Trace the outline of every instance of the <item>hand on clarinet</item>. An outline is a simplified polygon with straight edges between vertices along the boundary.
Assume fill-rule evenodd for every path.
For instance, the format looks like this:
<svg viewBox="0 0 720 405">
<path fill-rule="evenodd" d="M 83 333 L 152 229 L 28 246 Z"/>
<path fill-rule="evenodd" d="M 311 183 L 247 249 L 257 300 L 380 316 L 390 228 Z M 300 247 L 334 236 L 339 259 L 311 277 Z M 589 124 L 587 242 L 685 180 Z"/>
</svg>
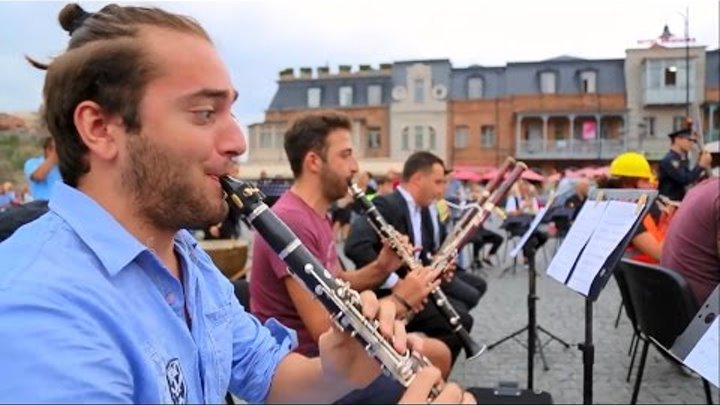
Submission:
<svg viewBox="0 0 720 405">
<path fill-rule="evenodd" d="M 457 257 L 454 257 L 452 260 L 444 270 L 442 273 L 442 279 L 446 282 L 451 282 L 455 275 L 457 270 L 457 262 L 456 264 Z"/>
<path fill-rule="evenodd" d="M 377 361 L 364 351 L 363 346 L 347 332 L 342 332 L 334 326 L 320 336 L 318 344 L 321 364 L 324 372 L 329 378 L 338 378 L 356 388 L 364 388 L 380 375 L 380 367 Z M 396 312 L 395 304 L 387 300 L 379 301 L 371 291 L 365 291 L 360 294 L 363 314 L 368 320 L 378 320 L 380 333 L 391 342 L 398 353 L 405 353 L 409 346 L 414 348 L 418 339 L 414 338 L 408 339 L 403 323 L 395 318 Z"/>
<path fill-rule="evenodd" d="M 391 274 L 403 265 L 402 258 L 391 249 L 389 241 L 385 241 L 376 261 L 379 267 L 385 271 L 387 275 Z M 408 252 L 412 252 L 412 246 L 410 245 L 408 236 L 406 235 L 395 232 L 395 240 L 399 241 L 402 247 L 401 248 Z"/>
<path fill-rule="evenodd" d="M 440 371 L 434 367 L 425 367 L 418 372 L 412 382 L 399 401 L 400 404 L 416 404 L 420 403 L 439 404 L 451 403 L 456 404 L 476 404 L 475 398 L 455 383 L 443 383 Z M 430 389 L 440 383 L 443 388 L 438 396 L 430 401 Z"/>
<path fill-rule="evenodd" d="M 417 313 L 421 311 L 427 302 L 427 298 L 431 291 L 438 287 L 441 281 L 439 278 L 440 269 L 434 270 L 429 267 L 420 267 L 414 270 L 409 271 L 405 277 L 399 281 L 393 289 L 393 295 L 397 295 L 403 299 L 411 307 L 413 312 Z"/>
</svg>

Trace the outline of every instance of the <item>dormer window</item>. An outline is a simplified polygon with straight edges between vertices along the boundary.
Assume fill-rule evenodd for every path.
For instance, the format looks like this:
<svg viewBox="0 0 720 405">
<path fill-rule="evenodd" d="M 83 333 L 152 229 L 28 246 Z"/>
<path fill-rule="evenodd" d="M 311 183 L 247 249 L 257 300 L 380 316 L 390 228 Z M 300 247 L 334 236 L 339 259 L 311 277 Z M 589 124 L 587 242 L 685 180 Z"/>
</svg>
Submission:
<svg viewBox="0 0 720 405">
<path fill-rule="evenodd" d="M 591 94 L 596 93 L 597 81 L 597 76 L 595 71 L 584 71 L 580 73 L 580 79 L 581 93 L 587 94 Z"/>
<path fill-rule="evenodd" d="M 467 86 L 468 99 L 481 99 L 483 96 L 483 79 L 480 77 L 472 77 L 468 79 Z"/>
<path fill-rule="evenodd" d="M 307 102 L 308 108 L 317 108 L 320 106 L 321 96 L 321 89 L 318 87 L 312 87 L 307 89 Z"/>
<path fill-rule="evenodd" d="M 353 88 L 350 86 L 341 86 L 339 89 L 339 105 L 342 107 L 352 106 L 353 102 Z"/>
<path fill-rule="evenodd" d="M 556 94 L 556 72 L 542 72 L 540 76 L 540 89 L 542 94 Z"/>
</svg>

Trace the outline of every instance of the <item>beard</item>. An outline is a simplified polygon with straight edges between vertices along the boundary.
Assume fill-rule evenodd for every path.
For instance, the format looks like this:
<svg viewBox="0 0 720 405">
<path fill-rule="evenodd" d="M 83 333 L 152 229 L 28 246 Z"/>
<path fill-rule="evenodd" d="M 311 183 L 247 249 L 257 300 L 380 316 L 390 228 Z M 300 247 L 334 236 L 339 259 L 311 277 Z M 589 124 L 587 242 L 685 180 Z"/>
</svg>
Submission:
<svg viewBox="0 0 720 405">
<path fill-rule="evenodd" d="M 329 201 L 335 201 L 347 195 L 349 185 L 348 183 L 349 179 L 341 177 L 328 168 L 324 166 L 320 173 L 320 177 L 322 188 L 322 195 Z"/>
<path fill-rule="evenodd" d="M 221 222 L 227 214 L 228 208 L 222 197 L 222 190 L 216 195 L 207 192 L 204 178 L 197 179 L 195 173 L 188 169 L 186 160 L 155 144 L 141 134 L 128 136 L 127 150 L 128 154 L 128 166 L 124 168 L 121 177 L 121 187 L 130 194 L 136 205 L 137 211 L 141 218 L 156 227 L 175 231 L 185 228 L 203 228 Z"/>
</svg>

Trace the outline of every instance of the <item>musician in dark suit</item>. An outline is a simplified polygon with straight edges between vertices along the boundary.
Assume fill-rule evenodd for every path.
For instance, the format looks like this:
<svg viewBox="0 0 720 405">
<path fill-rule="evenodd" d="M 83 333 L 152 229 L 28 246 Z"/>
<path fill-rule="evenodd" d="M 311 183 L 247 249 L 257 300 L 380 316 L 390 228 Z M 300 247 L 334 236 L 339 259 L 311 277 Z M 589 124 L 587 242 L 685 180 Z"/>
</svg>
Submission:
<svg viewBox="0 0 720 405">
<path fill-rule="evenodd" d="M 400 233 L 407 235 L 413 245 L 422 248 L 417 254 L 424 265 L 429 263 L 434 247 L 431 228 L 427 225 L 423 227 L 423 215 L 428 221 L 430 217 L 427 207 L 434 202 L 437 197 L 443 193 L 445 186 L 445 168 L 442 160 L 429 152 L 418 152 L 408 157 L 403 169 L 401 184 L 392 193 L 376 197 L 373 201 L 381 215 Z M 360 268 L 375 259 L 382 245 L 377 235 L 363 215 L 353 222 L 345 246 L 345 255 Z M 434 305 L 427 305 L 407 326 L 408 331 L 421 331 L 446 342 L 451 349 L 454 362 L 462 346 L 456 336 L 452 333 L 449 325 Z M 469 331 L 473 323 L 467 303 L 448 295 L 453 306 L 457 311 L 465 328 Z M 384 293 L 382 288 L 390 288 L 401 278 L 407 274 L 407 268 L 403 267 L 389 277 L 377 292 L 381 297 Z"/>
</svg>

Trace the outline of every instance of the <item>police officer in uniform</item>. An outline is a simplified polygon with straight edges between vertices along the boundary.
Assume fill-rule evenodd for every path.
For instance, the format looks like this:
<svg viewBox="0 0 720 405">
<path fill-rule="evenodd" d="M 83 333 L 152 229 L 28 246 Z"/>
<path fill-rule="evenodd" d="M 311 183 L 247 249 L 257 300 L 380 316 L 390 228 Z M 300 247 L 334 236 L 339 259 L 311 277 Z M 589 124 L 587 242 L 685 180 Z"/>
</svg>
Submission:
<svg viewBox="0 0 720 405">
<path fill-rule="evenodd" d="M 683 128 L 668 135 L 672 141 L 670 150 L 660 162 L 659 173 L 659 194 L 665 196 L 674 201 L 681 201 L 685 195 L 687 187 L 708 175 L 707 171 L 710 167 L 711 158 L 708 153 L 701 153 L 696 166 L 690 170 L 689 166 L 688 153 L 697 141 L 690 128 Z"/>
</svg>

